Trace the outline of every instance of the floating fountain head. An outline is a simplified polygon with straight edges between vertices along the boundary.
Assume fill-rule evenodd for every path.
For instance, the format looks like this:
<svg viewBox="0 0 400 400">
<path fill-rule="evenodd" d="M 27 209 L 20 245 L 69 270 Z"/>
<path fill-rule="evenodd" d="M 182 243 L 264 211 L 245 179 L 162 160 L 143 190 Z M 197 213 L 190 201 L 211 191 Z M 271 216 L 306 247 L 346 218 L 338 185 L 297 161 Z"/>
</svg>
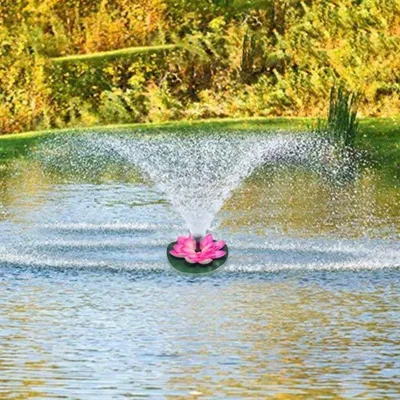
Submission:
<svg viewBox="0 0 400 400">
<path fill-rule="evenodd" d="M 223 240 L 216 241 L 210 233 L 202 238 L 196 238 L 191 235 L 186 237 L 182 236 L 178 237 L 176 242 L 170 243 L 167 248 L 167 256 L 170 263 L 174 268 L 182 272 L 201 273 L 213 271 L 226 262 L 228 255 L 228 248 L 226 244 Z"/>
</svg>

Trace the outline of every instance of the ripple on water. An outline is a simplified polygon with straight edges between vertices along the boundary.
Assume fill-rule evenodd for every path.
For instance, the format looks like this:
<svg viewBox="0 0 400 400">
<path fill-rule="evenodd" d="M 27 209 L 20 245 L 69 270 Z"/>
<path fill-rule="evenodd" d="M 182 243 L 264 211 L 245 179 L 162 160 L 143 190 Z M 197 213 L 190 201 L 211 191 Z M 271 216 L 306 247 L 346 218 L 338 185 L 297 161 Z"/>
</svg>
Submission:
<svg viewBox="0 0 400 400">
<path fill-rule="evenodd" d="M 76 178 L 73 171 L 42 171 L 35 160 L 16 160 L 18 172 L 2 176 L 0 183 L 0 369 L 0 398 L 158 398 L 298 398 L 302 399 L 351 398 L 400 398 L 400 313 L 399 244 L 393 234 L 398 228 L 395 189 L 384 187 L 378 175 L 363 177 L 347 186 L 337 186 L 298 169 L 263 171 L 254 174 L 236 191 L 218 216 L 214 231 L 216 237 L 226 239 L 230 247 L 230 258 L 223 268 L 209 276 L 183 276 L 166 264 L 165 245 L 187 231 L 179 215 L 146 180 L 122 169 L 116 174 L 100 167 Z"/>
</svg>

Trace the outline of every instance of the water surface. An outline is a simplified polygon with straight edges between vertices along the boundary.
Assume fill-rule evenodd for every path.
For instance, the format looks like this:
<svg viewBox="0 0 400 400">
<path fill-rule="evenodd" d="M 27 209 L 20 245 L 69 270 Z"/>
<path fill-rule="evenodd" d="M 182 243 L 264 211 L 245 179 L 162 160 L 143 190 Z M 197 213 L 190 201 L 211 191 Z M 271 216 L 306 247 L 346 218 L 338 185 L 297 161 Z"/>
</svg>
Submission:
<svg viewBox="0 0 400 400">
<path fill-rule="evenodd" d="M 305 169 L 289 166 L 258 169 L 234 192 L 213 223 L 215 237 L 226 239 L 230 247 L 230 258 L 225 267 L 210 276 L 181 276 L 166 264 L 165 245 L 187 230 L 184 220 L 147 178 L 131 168 L 103 167 L 88 174 L 75 168 L 49 171 L 37 157 L 11 159 L 0 168 L 0 398 L 194 398 L 400 398 L 400 320 L 399 190 L 380 168 L 367 168 L 344 185 Z"/>
</svg>

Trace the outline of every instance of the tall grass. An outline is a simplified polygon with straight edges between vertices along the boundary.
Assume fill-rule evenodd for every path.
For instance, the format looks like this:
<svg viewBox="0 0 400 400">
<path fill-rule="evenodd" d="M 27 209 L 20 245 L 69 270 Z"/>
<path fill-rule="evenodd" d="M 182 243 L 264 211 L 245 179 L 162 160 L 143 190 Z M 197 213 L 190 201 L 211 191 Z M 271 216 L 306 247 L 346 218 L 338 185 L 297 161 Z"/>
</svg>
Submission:
<svg viewBox="0 0 400 400">
<path fill-rule="evenodd" d="M 342 87 L 332 87 L 330 93 L 329 108 L 327 118 L 326 120 L 319 119 L 315 130 L 321 135 L 325 136 L 341 147 L 351 149 L 353 149 L 355 145 L 355 140 L 358 128 L 357 111 L 359 96 L 351 92 L 346 90 Z"/>
<path fill-rule="evenodd" d="M 345 185 L 353 182 L 357 175 L 359 160 L 358 154 L 355 148 L 355 142 L 359 124 L 357 120 L 357 110 L 359 95 L 347 90 L 341 86 L 336 87 L 332 87 L 330 92 L 328 113 L 326 119 L 319 119 L 312 130 L 322 137 L 326 138 L 333 145 L 329 154 L 324 162 L 321 166 L 321 175 L 330 183 L 336 185 Z"/>
</svg>

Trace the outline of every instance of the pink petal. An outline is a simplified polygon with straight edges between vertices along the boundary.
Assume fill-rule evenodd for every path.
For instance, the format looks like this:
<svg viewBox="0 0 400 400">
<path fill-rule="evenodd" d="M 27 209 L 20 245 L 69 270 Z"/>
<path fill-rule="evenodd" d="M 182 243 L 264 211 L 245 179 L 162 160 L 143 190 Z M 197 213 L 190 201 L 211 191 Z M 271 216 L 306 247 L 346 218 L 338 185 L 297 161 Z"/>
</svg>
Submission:
<svg viewBox="0 0 400 400">
<path fill-rule="evenodd" d="M 217 259 L 225 256 L 226 254 L 226 252 L 221 250 L 217 251 L 216 251 L 213 256 L 214 259 Z"/>
<path fill-rule="evenodd" d="M 189 263 L 193 264 L 196 263 L 196 260 L 192 260 L 191 258 L 187 257 L 185 257 L 185 260 Z"/>
<path fill-rule="evenodd" d="M 200 259 L 213 258 L 213 256 L 215 253 L 216 252 L 212 249 L 209 250 L 205 252 L 197 253 L 197 254 Z"/>
<path fill-rule="evenodd" d="M 206 252 L 202 252 L 196 253 L 196 254 L 198 261 L 199 262 L 208 259 L 212 259 L 215 252 L 212 250 L 210 250 Z"/>
<path fill-rule="evenodd" d="M 211 242 L 210 244 L 207 245 L 202 248 L 201 247 L 201 252 L 204 252 L 202 253 L 209 251 L 209 250 L 213 250 L 213 246 Z"/>
<path fill-rule="evenodd" d="M 189 254 L 195 253 L 195 248 L 189 246 L 185 246 L 184 248 L 183 246 L 182 252 Z"/>
<path fill-rule="evenodd" d="M 185 258 L 185 254 L 178 252 L 174 251 L 176 250 L 172 250 L 171 249 L 170 254 L 178 258 Z"/>
<path fill-rule="evenodd" d="M 177 252 L 181 252 L 183 250 L 183 246 L 179 244 L 175 244 L 173 247 L 173 251 L 174 250 Z"/>
<path fill-rule="evenodd" d="M 201 261 L 199 261 L 200 264 L 205 265 L 211 263 L 213 260 L 209 258 L 207 259 L 205 259 Z"/>
<path fill-rule="evenodd" d="M 223 248 L 225 245 L 226 244 L 225 241 L 221 240 L 220 240 L 218 241 L 217 241 L 213 243 L 214 247 L 215 250 L 219 250 Z"/>
<path fill-rule="evenodd" d="M 213 238 L 212 234 L 208 234 L 202 238 L 200 242 L 200 249 L 202 249 L 208 245 L 213 243 Z"/>
<path fill-rule="evenodd" d="M 187 237 L 181 236 L 180 235 L 177 239 L 177 243 L 181 245 L 183 245 L 187 239 Z"/>
<path fill-rule="evenodd" d="M 188 248 L 192 250 L 193 251 L 195 251 L 196 247 L 196 242 L 193 240 L 187 240 L 184 244 L 184 248 Z"/>
<path fill-rule="evenodd" d="M 177 239 L 177 243 L 178 245 L 187 246 L 196 246 L 196 242 L 195 241 L 191 235 L 187 236 L 189 237 L 179 236 Z"/>
</svg>

